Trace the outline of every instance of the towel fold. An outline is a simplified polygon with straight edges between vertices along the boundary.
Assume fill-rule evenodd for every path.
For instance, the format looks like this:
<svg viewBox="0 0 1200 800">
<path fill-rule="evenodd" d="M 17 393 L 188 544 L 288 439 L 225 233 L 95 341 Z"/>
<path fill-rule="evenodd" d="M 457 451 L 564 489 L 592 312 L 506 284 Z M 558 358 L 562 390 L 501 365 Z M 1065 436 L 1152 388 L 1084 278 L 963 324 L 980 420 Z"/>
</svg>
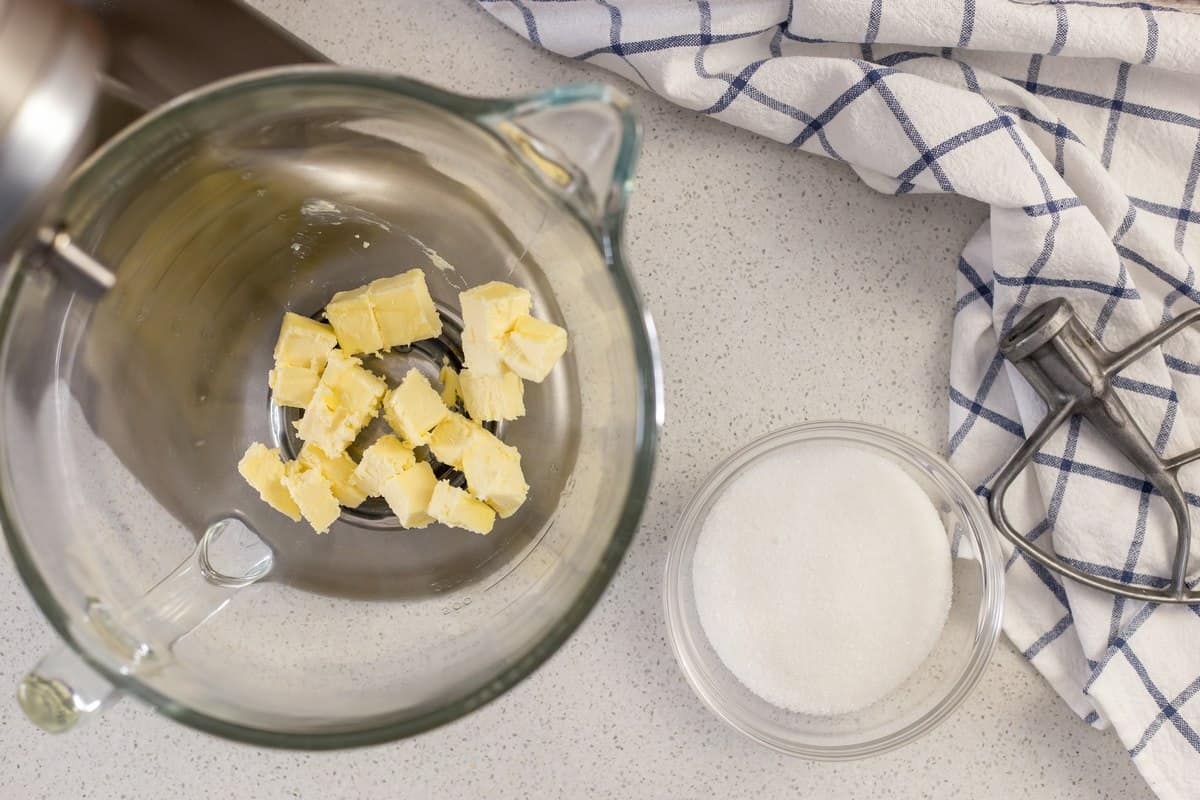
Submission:
<svg viewBox="0 0 1200 800">
<path fill-rule="evenodd" d="M 1066 296 L 1104 344 L 1116 349 L 1200 302 L 1195 268 L 1200 262 L 1200 19 L 1185 0 L 1164 4 L 1102 0 L 716 0 L 479 0 L 498 19 L 544 48 L 600 65 L 680 104 L 803 150 L 848 162 L 869 185 L 885 193 L 954 192 L 987 202 L 992 214 L 960 256 L 953 322 L 949 446 L 952 461 L 984 494 L 995 471 L 1045 413 L 1038 398 L 997 352 L 997 340 L 1025 313 L 1048 298 Z M 1005 632 L 1079 715 L 1094 726 L 1113 727 L 1159 797 L 1193 800 L 1200 795 L 1200 607 L 1156 606 L 1116 598 L 1062 580 L 1015 552 L 1009 558 Z M 1010 496 L 1009 505 L 1031 536 L 1096 573 L 1131 583 L 1162 585 L 1175 535 L 1166 505 L 1137 471 L 1086 425 L 1075 420 L 1052 440 Z M 1190 330 L 1121 373 L 1119 390 L 1158 451 L 1170 454 L 1200 445 L 1200 331 Z M 1200 493 L 1200 482 L 1183 472 L 1184 487 Z"/>
</svg>

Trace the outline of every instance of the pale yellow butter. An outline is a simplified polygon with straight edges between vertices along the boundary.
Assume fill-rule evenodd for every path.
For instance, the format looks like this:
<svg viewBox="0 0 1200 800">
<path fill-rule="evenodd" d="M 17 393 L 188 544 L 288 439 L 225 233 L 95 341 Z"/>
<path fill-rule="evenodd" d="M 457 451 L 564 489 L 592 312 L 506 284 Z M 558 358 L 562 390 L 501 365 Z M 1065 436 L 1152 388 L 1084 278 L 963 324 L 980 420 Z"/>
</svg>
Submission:
<svg viewBox="0 0 1200 800">
<path fill-rule="evenodd" d="M 330 482 L 333 493 L 341 505 L 350 508 L 358 507 L 366 498 L 366 492 L 359 485 L 355 477 L 356 464 L 350 456 L 344 452 L 334 456 L 327 455 L 316 443 L 309 442 L 304 444 L 298 456 L 298 461 L 306 467 L 317 470 Z"/>
<path fill-rule="evenodd" d="M 337 339 L 332 327 L 289 311 L 285 313 L 273 354 L 276 365 L 289 365 L 306 367 L 320 372 L 324 367 L 330 351 L 337 345 Z"/>
<path fill-rule="evenodd" d="M 523 379 L 538 383 L 542 382 L 565 352 L 567 347 L 567 331 L 561 327 L 526 315 L 518 319 L 512 328 L 503 338 L 501 353 L 504 364 Z"/>
<path fill-rule="evenodd" d="M 424 274 L 421 269 L 414 269 L 399 275 L 374 281 L 368 287 L 369 302 L 380 331 L 383 348 L 408 345 L 416 341 L 439 337 L 442 331 L 442 323 L 427 286 Z"/>
<path fill-rule="evenodd" d="M 531 306 L 531 295 L 528 290 L 498 281 L 492 281 L 460 293 L 460 297 L 464 326 L 482 331 L 487 338 L 497 341 L 510 329 L 517 319 L 529 313 Z"/>
<path fill-rule="evenodd" d="M 296 461 L 286 464 L 283 483 L 305 519 L 318 534 L 325 533 L 340 514 L 340 507 L 329 480 L 324 477 L 319 470 L 310 468 Z"/>
<path fill-rule="evenodd" d="M 310 402 L 330 353 L 337 344 L 336 336 L 329 326 L 291 312 L 286 312 L 274 350 L 274 368 L 269 372 L 268 383 L 272 391 L 272 400 L 277 405 L 303 408 Z"/>
<path fill-rule="evenodd" d="M 294 424 L 301 439 L 315 444 L 327 454 L 341 454 L 372 418 L 377 415 L 380 401 L 386 391 L 386 383 L 380 378 L 362 367 L 359 359 L 346 355 L 337 349 L 330 353 L 327 366 L 311 401 L 305 409 L 304 416 Z"/>
<path fill-rule="evenodd" d="M 272 400 L 276 405 L 303 408 L 307 406 L 320 380 L 320 372 L 309 367 L 281 364 L 271 370 L 268 375 L 268 383 L 272 391 Z"/>
<path fill-rule="evenodd" d="M 239 472 L 251 487 L 257 490 L 262 500 L 276 510 L 297 522 L 301 517 L 300 509 L 290 495 L 284 483 L 285 469 L 278 449 L 270 449 L 260 443 L 253 443 L 248 448 L 237 466 Z"/>
<path fill-rule="evenodd" d="M 450 484 L 446 481 L 439 481 L 433 490 L 428 507 L 428 514 L 441 524 L 464 529 L 483 535 L 489 534 L 495 524 L 496 513 L 490 506 L 473 497 L 467 492 Z"/>
<path fill-rule="evenodd" d="M 365 286 L 335 294 L 324 310 L 342 348 L 350 353 L 376 352 L 392 347 L 408 345 L 423 339 L 435 338 L 442 333 L 442 322 L 431 296 L 422 269 L 413 269 L 399 275 L 378 279 Z"/>
<path fill-rule="evenodd" d="M 336 335 L 338 343 L 345 352 L 352 354 L 377 352 L 384 348 L 383 335 L 371 305 L 368 295 L 368 287 L 364 286 L 356 289 L 336 293 L 326 306 L 325 313 Z"/>
<path fill-rule="evenodd" d="M 408 442 L 414 444 L 423 444 L 427 441 L 428 433 L 450 413 L 439 395 L 421 372 L 414 368 L 409 370 L 400 384 L 388 393 L 384 400 L 385 416 L 390 426 Z"/>
<path fill-rule="evenodd" d="M 305 409 L 303 417 L 292 424 L 303 441 L 315 443 L 323 449 L 341 452 L 352 442 L 355 434 L 349 411 L 343 407 L 337 393 L 328 386 L 319 385 Z"/>
<path fill-rule="evenodd" d="M 498 374 L 502 367 L 501 346 L 503 338 L 519 318 L 528 314 L 531 307 L 531 296 L 529 291 L 502 282 L 492 281 L 459 294 L 464 326 L 462 344 L 467 368 L 479 374 Z"/>
<path fill-rule="evenodd" d="M 460 390 L 467 413 L 476 421 L 499 420 L 513 420 L 525 415 L 525 407 L 523 397 L 524 391 L 520 376 L 504 368 L 497 374 L 479 374 L 473 369 L 465 369 L 459 374 Z"/>
<path fill-rule="evenodd" d="M 415 465 L 415 457 L 412 451 L 394 435 L 384 435 L 365 450 L 355 471 L 355 477 L 357 484 L 374 497 L 382 495 L 383 486 L 388 479 Z"/>
<path fill-rule="evenodd" d="M 460 393 L 460 386 L 458 373 L 446 363 L 440 371 L 439 377 L 442 384 L 441 398 L 443 402 L 447 407 L 452 408 L 456 407 Z"/>
<path fill-rule="evenodd" d="M 278 451 L 252 444 L 237 467 L 266 503 L 295 520 L 306 519 L 317 533 L 327 532 L 342 508 L 359 506 L 368 495 L 381 495 L 405 528 L 422 528 L 434 521 L 482 534 L 492 531 L 496 517 L 511 517 L 525 501 L 529 490 L 522 470 L 520 453 L 480 425 L 485 420 L 514 420 L 526 414 L 522 379 L 542 383 L 566 351 L 569 339 L 564 328 L 530 317 L 531 292 L 506 283 L 492 282 L 461 293 L 465 368 L 458 373 L 445 360 L 440 373 L 440 393 L 420 371 L 412 368 L 391 392 L 382 378 L 365 369 L 354 353 L 373 353 L 441 335 L 442 323 L 422 271 L 416 269 L 334 295 L 325 309 L 329 326 L 288 312 L 282 322 L 268 381 L 276 404 L 304 407 L 304 416 L 294 425 L 305 444 L 295 462 L 283 462 Z M 383 436 L 364 451 L 358 464 L 345 451 L 381 408 L 396 435 Z M 436 461 L 461 470 L 467 480 L 466 490 L 438 481 L 429 462 L 417 460 L 412 447 L 427 444 Z M 466 415 L 452 411 L 461 403 Z"/>
<path fill-rule="evenodd" d="M 402 526 L 411 529 L 425 527 L 434 520 L 428 513 L 428 507 L 437 480 L 428 462 L 418 462 L 413 466 L 387 479 L 382 486 L 382 495 Z"/>
<path fill-rule="evenodd" d="M 503 362 L 500 350 L 500 342 L 490 340 L 477 330 L 468 329 L 463 332 L 461 342 L 465 366 L 475 370 L 480 374 L 496 374 L 503 368 Z"/>
<path fill-rule="evenodd" d="M 479 425 L 457 413 L 452 413 L 437 425 L 430 435 L 428 444 L 435 458 L 442 463 L 457 468 L 462 467 L 462 452 L 467 443 L 477 430 L 482 430 Z"/>
<path fill-rule="evenodd" d="M 505 444 L 488 431 L 481 429 L 471 436 L 462 454 L 462 468 L 471 494 L 494 508 L 502 518 L 510 516 L 525 502 L 529 488 L 525 481 L 520 462 L 521 457 L 517 449 Z"/>
</svg>

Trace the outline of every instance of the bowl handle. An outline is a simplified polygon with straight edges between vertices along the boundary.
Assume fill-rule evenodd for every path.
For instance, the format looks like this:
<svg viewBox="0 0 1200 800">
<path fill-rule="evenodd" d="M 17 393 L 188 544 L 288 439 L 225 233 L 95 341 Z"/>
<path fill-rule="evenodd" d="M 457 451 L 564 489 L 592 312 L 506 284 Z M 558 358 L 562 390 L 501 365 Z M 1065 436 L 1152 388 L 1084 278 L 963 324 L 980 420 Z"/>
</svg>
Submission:
<svg viewBox="0 0 1200 800">
<path fill-rule="evenodd" d="M 517 100 L 499 110 L 491 109 L 477 117 L 478 122 L 493 131 L 522 163 L 599 231 L 612 230 L 618 225 L 625 211 L 640 139 L 640 127 L 629 98 L 618 90 L 604 84 L 577 84 L 555 88 L 539 95 Z"/>
<path fill-rule="evenodd" d="M 70 730 L 83 720 L 97 715 L 119 699 L 121 678 L 148 678 L 170 665 L 173 644 L 221 611 L 238 591 L 266 576 L 274 564 L 271 549 L 242 521 L 230 518 L 211 525 L 191 553 L 175 570 L 130 607 L 113 611 L 100 600 L 90 600 L 82 624 L 88 639 L 101 645 L 86 658 L 72 646 L 64 646 L 44 657 L 18 684 L 17 699 L 28 718 L 47 732 L 58 733 Z"/>
</svg>

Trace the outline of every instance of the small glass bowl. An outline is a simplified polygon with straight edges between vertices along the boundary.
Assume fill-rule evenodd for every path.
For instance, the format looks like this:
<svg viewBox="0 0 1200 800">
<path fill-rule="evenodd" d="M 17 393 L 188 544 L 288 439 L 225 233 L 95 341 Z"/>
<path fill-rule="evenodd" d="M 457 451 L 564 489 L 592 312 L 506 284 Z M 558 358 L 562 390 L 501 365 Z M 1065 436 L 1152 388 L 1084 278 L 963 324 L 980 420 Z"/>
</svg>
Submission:
<svg viewBox="0 0 1200 800">
<path fill-rule="evenodd" d="M 887 752 L 914 740 L 944 720 L 970 692 L 987 665 L 998 639 L 1003 607 L 1003 561 L 995 531 L 981 503 L 963 479 L 939 456 L 906 438 L 880 427 L 850 422 L 830 421 L 802 424 L 760 438 L 728 459 L 709 477 L 684 512 L 673 535 L 668 554 L 664 594 L 668 635 L 683 673 L 699 697 L 725 722 L 756 741 L 787 754 L 818 760 L 848 760 Z M 693 590 L 693 559 L 704 522 L 715 500 L 749 464 L 774 452 L 818 444 L 834 444 L 863 449 L 896 463 L 925 490 L 942 518 L 953 556 L 953 594 L 948 619 L 934 650 L 900 687 L 864 710 L 835 716 L 806 715 L 776 707 L 751 692 L 726 667 L 709 642 L 699 621 Z"/>
</svg>

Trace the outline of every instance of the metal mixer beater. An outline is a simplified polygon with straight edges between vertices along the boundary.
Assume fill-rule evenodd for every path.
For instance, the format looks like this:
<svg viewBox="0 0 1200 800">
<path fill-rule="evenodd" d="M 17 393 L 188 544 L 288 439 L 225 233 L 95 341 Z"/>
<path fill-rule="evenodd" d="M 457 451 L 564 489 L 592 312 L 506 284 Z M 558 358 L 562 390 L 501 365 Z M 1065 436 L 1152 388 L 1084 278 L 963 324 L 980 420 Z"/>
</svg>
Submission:
<svg viewBox="0 0 1200 800">
<path fill-rule="evenodd" d="M 1022 319 L 1000 343 L 1000 351 L 1011 361 L 1041 397 L 1048 408 L 1045 418 L 999 472 L 993 486 L 989 506 L 992 519 L 1003 535 L 1030 558 L 1056 573 L 1096 589 L 1136 600 L 1181 604 L 1200 603 L 1200 591 L 1186 584 L 1192 530 L 1187 499 L 1176 474 L 1181 467 L 1200 459 L 1200 448 L 1167 459 L 1159 455 L 1115 392 L 1112 381 L 1117 374 L 1158 345 L 1200 320 L 1200 309 L 1193 309 L 1115 353 L 1103 346 L 1078 317 L 1069 303 L 1062 298 L 1044 303 Z M 1170 582 L 1162 588 L 1136 586 L 1095 575 L 1063 561 L 1058 555 L 1038 547 L 1013 527 L 1005 512 L 1004 501 L 1010 485 L 1060 427 L 1076 414 L 1080 414 L 1141 471 L 1167 502 L 1174 516 L 1177 535 Z"/>
</svg>

